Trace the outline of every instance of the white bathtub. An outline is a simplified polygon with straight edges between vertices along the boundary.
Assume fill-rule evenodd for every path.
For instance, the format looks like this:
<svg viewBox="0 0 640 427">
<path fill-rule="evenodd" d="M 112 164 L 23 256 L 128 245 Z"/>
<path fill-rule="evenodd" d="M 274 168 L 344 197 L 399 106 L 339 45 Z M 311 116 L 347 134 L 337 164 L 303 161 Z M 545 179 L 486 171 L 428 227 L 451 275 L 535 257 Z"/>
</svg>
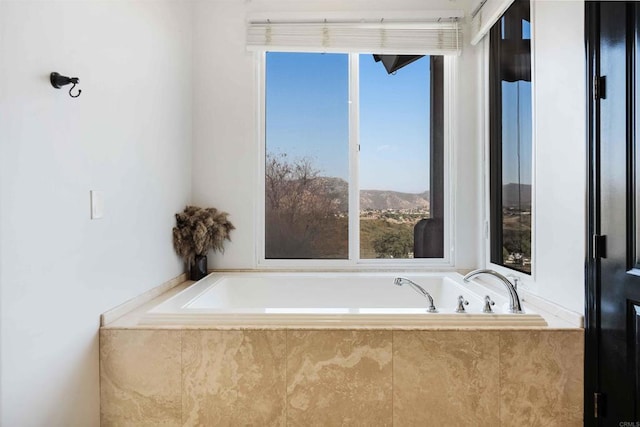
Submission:
<svg viewBox="0 0 640 427">
<path fill-rule="evenodd" d="M 243 272 L 239 273 L 213 273 L 145 313 L 140 319 L 140 324 L 176 326 L 188 325 L 222 327 L 358 328 L 374 327 L 379 328 L 409 327 L 426 328 L 453 327 L 539 327 L 548 325 L 541 316 L 527 309 L 524 315 L 508 313 L 506 293 L 498 294 L 476 282 L 464 283 L 459 273 L 317 273 Z M 394 286 L 394 277 L 405 277 L 419 284 L 433 296 L 438 313 L 427 313 L 428 300 L 408 286 Z M 485 295 L 490 295 L 495 302 L 494 313 L 483 313 Z M 460 294 L 467 300 L 466 313 L 455 313 Z"/>
</svg>

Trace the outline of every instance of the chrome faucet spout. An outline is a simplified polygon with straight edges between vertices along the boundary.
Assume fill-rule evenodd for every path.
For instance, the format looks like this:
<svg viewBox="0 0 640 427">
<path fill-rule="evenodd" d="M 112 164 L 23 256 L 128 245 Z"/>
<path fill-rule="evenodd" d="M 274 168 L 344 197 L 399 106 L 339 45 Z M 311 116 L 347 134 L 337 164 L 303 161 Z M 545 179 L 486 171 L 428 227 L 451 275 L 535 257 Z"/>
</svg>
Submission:
<svg viewBox="0 0 640 427">
<path fill-rule="evenodd" d="M 394 278 L 394 284 L 398 286 L 402 286 L 404 284 L 409 284 L 414 290 L 422 295 L 427 298 L 429 302 L 429 306 L 427 311 L 431 313 L 437 313 L 437 310 L 434 304 L 434 301 L 431 295 L 422 287 L 416 283 L 406 278 L 400 277 Z"/>
<path fill-rule="evenodd" d="M 516 289 L 514 285 L 503 275 L 493 270 L 489 269 L 477 269 L 465 275 L 463 281 L 468 282 L 475 277 L 484 274 L 491 275 L 499 279 L 505 286 L 509 294 L 510 300 L 510 312 L 519 314 L 523 313 L 520 299 Z"/>
</svg>

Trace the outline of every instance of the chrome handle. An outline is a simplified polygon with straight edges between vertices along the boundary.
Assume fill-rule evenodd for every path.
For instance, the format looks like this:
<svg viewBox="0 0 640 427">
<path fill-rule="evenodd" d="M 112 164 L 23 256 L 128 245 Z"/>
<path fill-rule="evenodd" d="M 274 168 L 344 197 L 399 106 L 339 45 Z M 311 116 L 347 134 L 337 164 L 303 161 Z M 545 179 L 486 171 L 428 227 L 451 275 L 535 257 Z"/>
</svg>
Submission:
<svg viewBox="0 0 640 427">
<path fill-rule="evenodd" d="M 512 280 L 515 290 L 517 291 L 520 280 L 520 277 L 515 275 L 516 274 L 510 274 L 506 275 L 506 277 Z"/>
<path fill-rule="evenodd" d="M 492 313 L 493 311 L 491 307 L 495 305 L 495 302 L 492 300 L 491 299 L 489 295 L 488 295 L 486 296 L 485 297 L 485 305 L 483 311 L 485 313 Z"/>
<path fill-rule="evenodd" d="M 458 306 L 456 310 L 457 313 L 465 313 L 466 311 L 464 307 L 464 306 L 469 304 L 469 303 L 461 294 L 458 298 Z"/>
</svg>

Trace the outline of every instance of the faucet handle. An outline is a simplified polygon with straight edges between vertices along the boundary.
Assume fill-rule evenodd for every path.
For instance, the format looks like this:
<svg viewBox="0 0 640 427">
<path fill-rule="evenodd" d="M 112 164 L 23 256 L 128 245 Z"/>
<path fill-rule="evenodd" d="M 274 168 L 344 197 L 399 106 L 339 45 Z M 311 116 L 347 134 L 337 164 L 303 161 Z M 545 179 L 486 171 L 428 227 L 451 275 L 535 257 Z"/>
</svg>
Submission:
<svg viewBox="0 0 640 427">
<path fill-rule="evenodd" d="M 464 306 L 469 304 L 469 303 L 461 294 L 458 298 L 458 306 L 456 310 L 456 313 L 465 313 L 466 311 L 464 307 Z"/>
<path fill-rule="evenodd" d="M 514 288 L 517 290 L 519 282 L 520 282 L 521 278 L 518 276 L 514 274 L 509 274 L 505 276 L 513 281 Z"/>
<path fill-rule="evenodd" d="M 493 311 L 491 307 L 495 305 L 495 302 L 492 300 L 491 299 L 489 295 L 486 295 L 485 298 L 485 305 L 483 311 L 485 313 L 492 313 Z"/>
</svg>

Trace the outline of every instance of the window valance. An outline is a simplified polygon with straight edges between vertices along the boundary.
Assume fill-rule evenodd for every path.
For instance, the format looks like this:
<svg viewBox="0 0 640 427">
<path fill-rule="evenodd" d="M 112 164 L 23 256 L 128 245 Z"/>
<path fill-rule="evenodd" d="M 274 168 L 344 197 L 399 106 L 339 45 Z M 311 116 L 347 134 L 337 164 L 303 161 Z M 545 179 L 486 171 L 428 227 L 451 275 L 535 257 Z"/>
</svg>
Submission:
<svg viewBox="0 0 640 427">
<path fill-rule="evenodd" d="M 457 16 L 420 21 L 388 21 L 383 18 L 376 22 L 360 20 L 348 21 L 277 21 L 269 19 L 247 21 L 247 46 L 248 50 L 267 51 L 287 51 L 359 53 L 392 54 L 451 55 L 459 54 L 462 46 L 462 35 Z"/>
</svg>

